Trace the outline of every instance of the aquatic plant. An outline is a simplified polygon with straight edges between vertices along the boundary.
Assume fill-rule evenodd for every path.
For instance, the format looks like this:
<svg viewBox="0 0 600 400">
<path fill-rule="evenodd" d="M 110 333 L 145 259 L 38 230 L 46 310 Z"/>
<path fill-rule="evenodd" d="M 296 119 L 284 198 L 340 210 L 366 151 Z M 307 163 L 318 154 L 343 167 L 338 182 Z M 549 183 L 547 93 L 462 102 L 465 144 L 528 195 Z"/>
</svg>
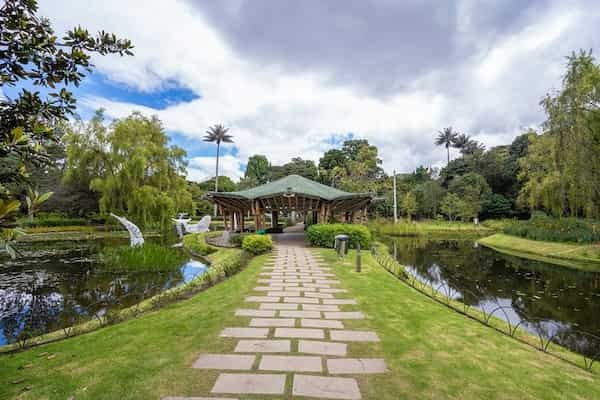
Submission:
<svg viewBox="0 0 600 400">
<path fill-rule="evenodd" d="M 176 248 L 163 246 L 152 243 L 145 243 L 144 245 L 133 247 L 128 246 L 108 247 L 102 250 L 100 254 L 100 268 L 112 271 L 140 270 L 147 271 L 153 271 L 170 270 L 179 266 L 187 261 L 188 257 L 185 253 Z"/>
</svg>

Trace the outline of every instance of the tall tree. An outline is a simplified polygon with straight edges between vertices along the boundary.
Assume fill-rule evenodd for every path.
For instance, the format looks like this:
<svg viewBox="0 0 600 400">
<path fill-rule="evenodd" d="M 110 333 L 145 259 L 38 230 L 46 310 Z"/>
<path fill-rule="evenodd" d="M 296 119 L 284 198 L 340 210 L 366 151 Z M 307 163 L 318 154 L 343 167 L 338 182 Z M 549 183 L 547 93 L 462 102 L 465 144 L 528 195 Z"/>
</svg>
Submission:
<svg viewBox="0 0 600 400">
<path fill-rule="evenodd" d="M 436 137 L 435 144 L 439 146 L 443 145 L 447 151 L 447 166 L 450 162 L 450 157 L 449 152 L 450 146 L 451 148 L 459 135 L 453 131 L 452 127 L 448 127 L 438 132 L 438 136 Z"/>
<path fill-rule="evenodd" d="M 160 122 L 156 117 L 147 117 L 134 112 L 131 116 L 114 122 L 110 128 L 103 127 L 97 120 L 87 124 L 83 131 L 74 129 L 67 136 L 67 170 L 64 179 L 78 181 L 89 180 L 90 188 L 100 194 L 100 208 L 102 212 L 113 212 L 127 215 L 134 221 L 145 227 L 153 226 L 163 228 L 170 226 L 172 217 L 179 211 L 192 212 L 192 200 L 185 177 L 187 164 L 185 160 L 186 151 L 176 146 L 168 146 L 168 138 Z"/>
<path fill-rule="evenodd" d="M 244 177 L 258 184 L 263 184 L 267 182 L 270 178 L 270 164 L 266 156 L 262 155 L 252 155 L 248 160 Z"/>
<path fill-rule="evenodd" d="M 68 85 L 78 86 L 87 72 L 91 72 L 93 65 L 90 61 L 92 53 L 103 55 L 114 53 L 121 55 L 132 55 L 132 45 L 130 41 L 102 31 L 93 36 L 85 28 L 77 27 L 69 31 L 59 39 L 48 19 L 38 16 L 38 6 L 36 0 L 5 0 L 0 8 L 0 87 L 8 86 L 22 89 L 13 99 L 4 94 L 0 98 L 0 211 L 0 244 L 6 245 L 14 236 L 14 211 L 20 206 L 13 193 L 15 187 L 27 181 L 28 174 L 26 164 L 31 163 L 38 165 L 46 163 L 49 159 L 44 146 L 53 139 L 52 124 L 67 118 L 75 108 L 75 100 Z M 30 91 L 28 87 L 40 87 L 44 90 Z"/>
<path fill-rule="evenodd" d="M 209 128 L 206 132 L 206 134 L 203 140 L 207 142 L 216 143 L 217 145 L 216 163 L 215 178 L 215 192 L 218 192 L 218 179 L 220 148 L 221 143 L 233 143 L 233 136 L 228 134 L 229 129 L 219 124 L 217 124 Z M 215 203 L 214 210 L 214 215 L 217 216 L 217 206 Z"/>
</svg>

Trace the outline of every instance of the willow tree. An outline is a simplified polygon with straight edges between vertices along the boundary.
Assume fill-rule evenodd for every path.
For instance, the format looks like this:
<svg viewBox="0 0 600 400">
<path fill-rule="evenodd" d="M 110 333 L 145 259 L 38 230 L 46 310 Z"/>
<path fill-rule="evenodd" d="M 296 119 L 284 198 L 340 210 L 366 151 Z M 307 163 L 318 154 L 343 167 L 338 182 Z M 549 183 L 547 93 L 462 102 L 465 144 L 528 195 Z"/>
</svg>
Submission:
<svg viewBox="0 0 600 400">
<path fill-rule="evenodd" d="M 529 205 L 532 209 L 543 208 L 557 215 L 600 217 L 600 67 L 596 64 L 591 52 L 581 51 L 568 57 L 567 70 L 563 78 L 561 89 L 546 96 L 541 103 L 548 117 L 543 126 L 544 131 L 542 137 L 532 139 L 528 156 L 521 163 L 522 170 L 521 177 L 524 181 L 523 189 L 520 194 L 521 201 Z"/>
<path fill-rule="evenodd" d="M 67 136 L 67 170 L 65 176 L 66 180 L 88 181 L 91 189 L 100 193 L 100 211 L 124 214 L 143 227 L 167 227 L 177 211 L 192 211 L 192 199 L 185 179 L 187 163 L 185 161 L 186 151 L 176 146 L 170 146 L 168 137 L 157 117 L 146 117 L 136 112 L 126 118 L 115 121 L 108 129 L 102 122 L 102 113 L 98 112 L 89 124 L 81 124 L 73 129 Z"/>
</svg>

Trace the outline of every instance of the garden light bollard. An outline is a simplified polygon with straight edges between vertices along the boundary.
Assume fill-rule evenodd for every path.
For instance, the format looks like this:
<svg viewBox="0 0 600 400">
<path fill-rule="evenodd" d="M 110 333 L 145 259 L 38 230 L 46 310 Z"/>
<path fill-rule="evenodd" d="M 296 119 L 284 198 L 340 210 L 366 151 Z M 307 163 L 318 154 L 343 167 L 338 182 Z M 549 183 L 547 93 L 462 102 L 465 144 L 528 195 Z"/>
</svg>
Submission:
<svg viewBox="0 0 600 400">
<path fill-rule="evenodd" d="M 357 243 L 356 258 L 356 272 L 361 272 L 362 266 L 361 248 L 360 243 Z"/>
<path fill-rule="evenodd" d="M 349 236 L 344 234 L 340 234 L 335 236 L 335 238 L 334 247 L 339 257 L 343 258 L 347 253 L 348 252 L 348 248 Z"/>
</svg>

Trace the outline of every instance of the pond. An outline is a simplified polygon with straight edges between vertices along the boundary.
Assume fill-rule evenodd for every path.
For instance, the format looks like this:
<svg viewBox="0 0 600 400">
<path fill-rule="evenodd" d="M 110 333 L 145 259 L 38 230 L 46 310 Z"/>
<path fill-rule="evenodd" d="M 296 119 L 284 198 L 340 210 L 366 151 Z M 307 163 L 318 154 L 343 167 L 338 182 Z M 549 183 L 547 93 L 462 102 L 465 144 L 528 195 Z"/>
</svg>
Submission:
<svg viewBox="0 0 600 400">
<path fill-rule="evenodd" d="M 108 273 L 96 268 L 97 255 L 103 246 L 126 245 L 127 241 L 106 240 L 102 241 L 52 243 L 29 245 L 20 247 L 21 256 L 15 260 L 2 256 L 0 260 L 0 345 L 11 343 L 25 330 L 39 334 L 64 328 L 105 313 L 109 311 L 128 307 L 168 289 L 184 284 L 207 270 L 207 265 L 192 259 L 170 272 L 132 272 Z"/>
<path fill-rule="evenodd" d="M 551 339 L 574 351 L 598 358 L 600 350 L 600 272 L 587 272 L 502 254 L 491 249 L 480 246 L 473 240 L 430 240 L 419 238 L 394 238 L 388 237 L 384 240 L 389 246 L 392 254 L 399 262 L 407 267 L 407 272 L 436 288 L 440 291 L 468 304 L 510 322 L 514 326 L 518 324 L 523 328 L 546 339 Z"/>
</svg>

